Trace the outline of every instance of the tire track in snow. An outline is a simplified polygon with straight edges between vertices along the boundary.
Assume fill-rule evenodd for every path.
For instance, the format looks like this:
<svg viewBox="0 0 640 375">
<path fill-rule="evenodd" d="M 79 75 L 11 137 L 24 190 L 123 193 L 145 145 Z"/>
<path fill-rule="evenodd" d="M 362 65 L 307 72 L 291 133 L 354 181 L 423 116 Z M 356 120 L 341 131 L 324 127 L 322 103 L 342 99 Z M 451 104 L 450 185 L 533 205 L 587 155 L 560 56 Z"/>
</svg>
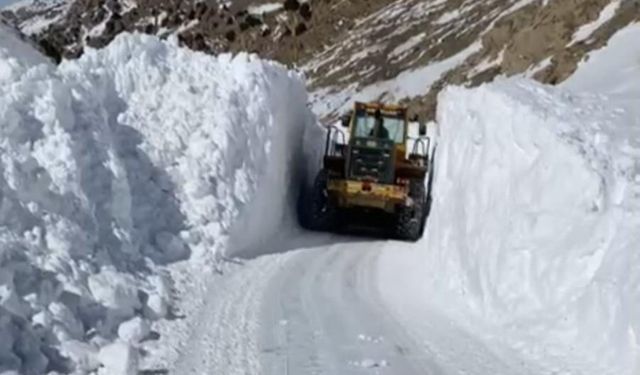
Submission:
<svg viewBox="0 0 640 375">
<path fill-rule="evenodd" d="M 181 350 L 183 354 L 170 373 L 179 374 L 250 374 L 281 375 L 298 374 L 331 375 L 383 374 L 422 375 L 509 373 L 534 374 L 514 360 L 499 357 L 485 344 L 454 325 L 451 321 L 431 309 L 422 292 L 417 293 L 401 273 L 407 269 L 404 258 L 406 243 L 378 242 L 346 243 L 292 251 L 284 254 L 270 255 L 251 260 L 229 272 L 212 280 L 209 295 L 192 330 L 192 336 Z M 402 262 L 391 262 L 398 257 Z"/>
<path fill-rule="evenodd" d="M 386 374 L 425 374 L 427 363 L 421 360 L 419 350 L 410 336 L 401 334 L 403 327 L 394 323 L 378 298 L 375 272 L 379 249 L 370 242 L 304 250 L 298 252 L 281 274 L 274 279 L 265 292 L 271 304 L 263 306 L 264 321 L 261 340 L 262 346 L 272 349 L 261 355 L 265 374 L 358 374 L 363 373 Z"/>
<path fill-rule="evenodd" d="M 276 257 L 265 257 L 249 262 L 228 274 L 215 277 L 210 284 L 210 293 L 193 327 L 191 337 L 182 349 L 183 353 L 170 373 L 178 374 L 201 374 L 206 373 L 232 375 L 237 374 L 261 374 L 257 343 L 260 308 L 264 296 L 263 289 L 270 279 L 274 277 L 289 257 L 283 255 Z"/>
</svg>

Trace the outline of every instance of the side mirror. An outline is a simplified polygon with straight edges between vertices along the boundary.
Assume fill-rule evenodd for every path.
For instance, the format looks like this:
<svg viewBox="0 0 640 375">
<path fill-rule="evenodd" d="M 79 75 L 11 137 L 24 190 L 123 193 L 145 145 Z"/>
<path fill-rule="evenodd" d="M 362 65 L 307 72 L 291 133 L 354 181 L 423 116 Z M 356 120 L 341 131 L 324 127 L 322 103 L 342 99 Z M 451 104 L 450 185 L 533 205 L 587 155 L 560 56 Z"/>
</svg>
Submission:
<svg viewBox="0 0 640 375">
<path fill-rule="evenodd" d="M 344 114 L 340 117 L 341 125 L 344 127 L 349 127 L 351 118 L 351 113 L 348 113 Z"/>
<path fill-rule="evenodd" d="M 425 123 L 421 122 L 419 124 L 419 135 L 422 136 L 426 136 L 427 132 L 427 127 Z"/>
</svg>

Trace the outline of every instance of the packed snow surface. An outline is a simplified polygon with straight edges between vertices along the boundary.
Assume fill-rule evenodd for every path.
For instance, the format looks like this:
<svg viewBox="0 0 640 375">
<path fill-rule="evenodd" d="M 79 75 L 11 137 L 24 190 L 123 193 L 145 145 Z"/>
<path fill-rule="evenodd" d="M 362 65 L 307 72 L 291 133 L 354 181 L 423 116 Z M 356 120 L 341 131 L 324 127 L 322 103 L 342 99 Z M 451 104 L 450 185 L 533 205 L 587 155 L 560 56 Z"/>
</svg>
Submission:
<svg viewBox="0 0 640 375">
<path fill-rule="evenodd" d="M 0 339 L 0 372 L 14 370 L 27 374 L 41 374 L 51 371 L 96 371 L 109 375 L 138 373 L 138 342 L 147 339 L 154 323 L 172 314 L 171 274 L 163 270 L 175 262 L 190 259 L 191 268 L 185 266 L 192 278 L 204 275 L 228 247 L 228 238 L 235 225 L 252 224 L 252 233 L 245 233 L 242 246 L 250 246 L 278 228 L 292 203 L 283 186 L 291 186 L 296 177 L 295 165 L 300 156 L 303 129 L 314 119 L 306 107 L 305 87 L 292 72 L 245 54 L 210 56 L 178 48 L 175 44 L 144 35 L 121 35 L 105 50 L 87 50 L 81 59 L 52 66 L 21 40 L 2 30 L 0 41 Z M 278 211 L 265 224 L 242 218 L 249 206 Z M 266 184 L 275 190 L 255 195 Z"/>
<path fill-rule="evenodd" d="M 426 276 L 430 301 L 470 324 L 470 328 L 491 342 L 506 343 L 532 362 L 546 365 L 548 371 L 558 368 L 572 374 L 631 374 L 639 371 L 640 303 L 640 214 L 640 129 L 627 104 L 600 94 L 576 94 L 522 80 L 496 82 L 476 89 L 448 88 L 440 97 L 438 119 L 440 132 L 433 209 L 428 225 L 420 274 Z"/>
</svg>

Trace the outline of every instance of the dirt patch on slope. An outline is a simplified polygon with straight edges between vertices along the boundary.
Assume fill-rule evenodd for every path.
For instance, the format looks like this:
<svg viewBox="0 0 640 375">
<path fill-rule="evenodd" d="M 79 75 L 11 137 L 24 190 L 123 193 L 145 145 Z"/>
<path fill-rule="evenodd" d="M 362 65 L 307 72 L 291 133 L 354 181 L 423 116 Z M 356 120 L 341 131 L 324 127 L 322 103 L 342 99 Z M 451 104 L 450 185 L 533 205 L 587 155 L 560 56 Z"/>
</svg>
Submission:
<svg viewBox="0 0 640 375">
<path fill-rule="evenodd" d="M 492 80 L 498 76 L 511 76 L 524 73 L 541 82 L 554 85 L 560 83 L 572 75 L 579 63 L 592 51 L 603 47 L 617 31 L 634 22 L 640 21 L 640 1 L 622 2 L 613 16 L 606 22 L 601 25 L 585 40 L 573 42 L 574 35 L 581 26 L 597 20 L 602 10 L 612 2 L 605 0 L 570 0 L 568 1 L 552 1 L 546 6 L 533 3 L 501 19 L 482 37 L 483 49 L 467 59 L 465 63 L 443 75 L 429 90 L 427 95 L 405 100 L 414 111 L 429 119 L 434 119 L 437 95 L 443 87 L 449 84 L 475 86 Z M 487 66 L 483 69 L 476 69 L 483 65 Z M 486 63 L 494 60 L 494 64 Z"/>
</svg>

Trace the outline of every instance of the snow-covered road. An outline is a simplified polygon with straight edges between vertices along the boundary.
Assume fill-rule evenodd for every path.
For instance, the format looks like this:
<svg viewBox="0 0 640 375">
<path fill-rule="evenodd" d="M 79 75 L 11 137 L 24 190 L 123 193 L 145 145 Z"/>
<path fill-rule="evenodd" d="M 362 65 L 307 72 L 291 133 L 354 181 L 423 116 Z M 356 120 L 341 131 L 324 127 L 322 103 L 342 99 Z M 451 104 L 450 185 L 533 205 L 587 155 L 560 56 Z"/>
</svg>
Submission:
<svg viewBox="0 0 640 375">
<path fill-rule="evenodd" d="M 260 338 L 261 358 L 265 374 L 353 374 L 362 373 L 363 369 L 380 368 L 375 372 L 385 373 L 384 368 L 393 365 L 393 373 L 412 374 L 423 374 L 425 368 L 430 368 L 427 357 L 402 326 L 395 321 L 382 302 L 378 290 L 374 269 L 381 249 L 368 241 L 351 244 L 338 244 L 327 247 L 302 250 L 288 261 L 285 270 L 269 281 L 265 289 L 268 303 L 263 304 Z"/>
<path fill-rule="evenodd" d="M 459 371 L 502 373 L 530 373 L 531 368 L 525 368 L 514 358 L 506 359 L 458 327 L 451 321 L 429 307 L 428 301 L 410 300 L 413 292 L 402 293 L 406 279 L 397 267 L 411 260 L 411 247 L 392 241 L 367 241 L 327 235 L 320 241 L 330 244 L 252 259 L 231 271 L 217 277 L 216 284 L 192 331 L 192 335 L 171 373 L 182 374 L 402 374 L 447 374 Z M 397 311 L 397 298 L 406 298 L 408 303 L 401 304 L 403 311 Z M 388 296 L 386 290 L 401 291 L 399 295 Z M 382 265 L 390 259 L 397 261 Z M 395 284 L 382 286 L 381 282 Z"/>
</svg>

